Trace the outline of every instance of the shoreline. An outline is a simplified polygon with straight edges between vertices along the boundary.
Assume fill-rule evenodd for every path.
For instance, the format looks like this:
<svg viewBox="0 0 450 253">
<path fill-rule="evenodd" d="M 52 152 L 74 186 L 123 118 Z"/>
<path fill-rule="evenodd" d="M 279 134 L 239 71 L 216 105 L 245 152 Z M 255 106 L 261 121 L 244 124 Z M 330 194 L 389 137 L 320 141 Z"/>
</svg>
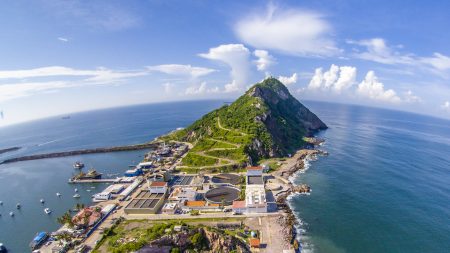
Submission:
<svg viewBox="0 0 450 253">
<path fill-rule="evenodd" d="M 272 175 L 281 179 L 285 182 L 285 186 L 287 190 L 276 196 L 277 207 L 283 212 L 283 218 L 278 221 L 280 225 L 286 227 L 286 231 L 282 236 L 285 241 L 290 243 L 296 252 L 302 252 L 303 246 L 299 240 L 298 235 L 300 232 L 301 219 L 294 213 L 290 200 L 295 196 L 301 194 L 308 194 L 311 192 L 311 188 L 307 184 L 295 185 L 292 178 L 299 176 L 298 173 L 302 173 L 308 169 L 305 165 L 311 157 L 319 155 L 328 155 L 328 152 L 317 149 L 302 149 L 297 151 L 295 155 L 288 159 L 286 163 L 282 165 L 279 169 L 272 173 Z M 320 143 L 313 146 L 320 146 L 323 142 Z"/>
</svg>

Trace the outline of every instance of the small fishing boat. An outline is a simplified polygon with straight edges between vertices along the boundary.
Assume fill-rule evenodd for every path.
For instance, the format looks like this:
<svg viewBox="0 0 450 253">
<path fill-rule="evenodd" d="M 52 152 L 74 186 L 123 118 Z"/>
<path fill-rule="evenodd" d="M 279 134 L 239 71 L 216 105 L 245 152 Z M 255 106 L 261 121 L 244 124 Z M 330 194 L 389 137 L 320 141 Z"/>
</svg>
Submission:
<svg viewBox="0 0 450 253">
<path fill-rule="evenodd" d="M 0 206 L 4 205 L 3 204 L 2 200 L 1 202 L 0 200 Z"/>
<path fill-rule="evenodd" d="M 73 190 L 76 192 L 78 192 L 78 189 L 76 188 Z"/>
<path fill-rule="evenodd" d="M 40 199 L 40 203 L 44 204 L 45 202 L 45 200 L 44 199 Z"/>
<path fill-rule="evenodd" d="M 78 194 L 76 194 L 72 196 L 74 197 L 72 198 L 78 198 L 82 197 Z"/>
<path fill-rule="evenodd" d="M 11 211 L 9 214 L 12 218 L 14 216 L 14 212 Z"/>
<path fill-rule="evenodd" d="M 0 253 L 7 253 L 7 249 L 6 248 L 3 244 L 4 243 L 0 243 Z"/>
<path fill-rule="evenodd" d="M 60 197 L 62 195 L 58 192 L 57 191 L 56 196 Z"/>
<path fill-rule="evenodd" d="M 82 169 L 85 165 L 81 162 L 78 161 L 74 163 L 73 167 L 76 169 Z"/>
<path fill-rule="evenodd" d="M 21 208 L 21 204 L 19 203 L 17 203 L 16 206 L 17 209 L 20 209 Z"/>
<path fill-rule="evenodd" d="M 52 212 L 49 208 L 45 208 L 44 211 L 46 214 L 50 214 Z"/>
</svg>

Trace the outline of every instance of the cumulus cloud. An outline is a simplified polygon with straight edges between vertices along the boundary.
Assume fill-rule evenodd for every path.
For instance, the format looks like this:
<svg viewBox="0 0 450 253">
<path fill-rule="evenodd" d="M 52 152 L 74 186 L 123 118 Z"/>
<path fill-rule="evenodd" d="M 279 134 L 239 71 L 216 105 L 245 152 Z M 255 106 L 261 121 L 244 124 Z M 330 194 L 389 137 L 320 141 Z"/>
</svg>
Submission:
<svg viewBox="0 0 450 253">
<path fill-rule="evenodd" d="M 450 112 L 450 101 L 445 101 L 441 106 L 442 109 L 448 112 Z"/>
<path fill-rule="evenodd" d="M 331 90 L 339 93 L 352 87 L 355 83 L 356 76 L 357 70 L 355 67 L 347 66 L 342 66 L 340 67 L 336 65 L 332 64 L 328 71 L 324 72 L 322 68 L 317 68 L 308 86 L 308 89 L 313 90 Z"/>
<path fill-rule="evenodd" d="M 413 93 L 411 90 L 407 90 L 409 91 L 405 92 L 404 99 L 405 102 L 410 103 L 421 103 L 423 101 L 422 98 L 421 98 Z"/>
<path fill-rule="evenodd" d="M 200 67 L 195 67 L 190 65 L 170 64 L 163 64 L 165 65 L 148 66 L 147 69 L 151 71 L 156 71 L 172 75 L 178 75 L 189 76 L 195 78 L 209 74 L 216 71 L 216 70 L 208 68 Z"/>
<path fill-rule="evenodd" d="M 297 82 L 298 78 L 298 77 L 297 73 L 293 73 L 292 76 L 288 77 L 290 76 L 280 76 L 279 75 L 278 80 L 281 82 L 286 85 L 295 84 Z"/>
<path fill-rule="evenodd" d="M 232 79 L 231 83 L 225 85 L 225 91 L 230 92 L 241 90 L 247 83 L 248 79 L 250 62 L 249 58 L 250 56 L 250 52 L 244 45 L 240 44 L 227 44 L 212 48 L 209 49 L 208 53 L 199 54 L 199 56 L 208 59 L 221 62 L 227 64 L 231 69 L 231 75 Z"/>
<path fill-rule="evenodd" d="M 262 71 L 266 71 L 271 65 L 275 64 L 275 58 L 271 55 L 270 55 L 268 51 L 264 50 L 255 50 L 254 53 L 255 56 L 259 58 L 255 61 L 255 62 L 257 66 L 257 70 Z"/>
<path fill-rule="evenodd" d="M 234 28 L 236 35 L 244 42 L 256 48 L 269 49 L 292 55 L 305 56 L 324 56 L 335 55 L 339 52 L 330 36 L 332 32 L 331 25 L 326 21 L 322 15 L 314 12 L 296 9 L 283 10 L 272 5 L 269 5 L 265 13 L 259 11 L 253 14 L 247 15 L 242 19 L 237 22 Z"/>
<path fill-rule="evenodd" d="M 212 88 L 208 88 L 206 82 L 202 82 L 200 85 L 196 86 L 192 86 L 187 88 L 185 92 L 185 94 L 190 95 L 200 95 L 210 93 L 217 93 L 219 92 L 219 88 L 217 87 Z"/>
<path fill-rule="evenodd" d="M 395 91 L 391 89 L 385 90 L 384 84 L 380 82 L 373 71 L 369 71 L 366 75 L 364 80 L 359 84 L 357 90 L 357 94 L 361 95 L 362 97 L 366 97 L 371 99 L 385 102 L 396 103 L 400 102 L 401 100 L 397 95 Z"/>
</svg>

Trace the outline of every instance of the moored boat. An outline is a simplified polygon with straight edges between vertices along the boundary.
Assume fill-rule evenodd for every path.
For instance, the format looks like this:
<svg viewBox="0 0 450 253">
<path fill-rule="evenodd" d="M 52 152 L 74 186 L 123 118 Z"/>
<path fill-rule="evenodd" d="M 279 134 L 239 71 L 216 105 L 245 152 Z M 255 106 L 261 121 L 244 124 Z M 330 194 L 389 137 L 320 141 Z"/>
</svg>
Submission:
<svg viewBox="0 0 450 253">
<path fill-rule="evenodd" d="M 85 165 L 81 162 L 78 161 L 74 163 L 73 167 L 76 169 L 82 169 L 84 166 Z"/>
<path fill-rule="evenodd" d="M 73 198 L 80 198 L 82 196 L 80 194 L 77 194 L 73 195 Z"/>
<path fill-rule="evenodd" d="M 4 243 L 0 243 L 0 253 L 7 253 L 8 252 L 6 248 L 3 244 Z"/>
<path fill-rule="evenodd" d="M 46 232 L 39 232 L 39 234 L 38 232 L 32 241 L 31 241 L 29 245 L 32 250 L 34 250 L 41 246 L 45 241 L 48 237 L 48 233 Z"/>
<path fill-rule="evenodd" d="M 50 208 L 45 208 L 44 211 L 46 214 L 50 214 L 52 212 Z"/>
<path fill-rule="evenodd" d="M 87 172 L 88 173 L 81 172 L 78 174 L 72 177 L 70 181 L 84 180 L 95 179 L 100 179 L 102 177 L 102 173 L 98 173 L 96 170 L 92 169 Z"/>
</svg>

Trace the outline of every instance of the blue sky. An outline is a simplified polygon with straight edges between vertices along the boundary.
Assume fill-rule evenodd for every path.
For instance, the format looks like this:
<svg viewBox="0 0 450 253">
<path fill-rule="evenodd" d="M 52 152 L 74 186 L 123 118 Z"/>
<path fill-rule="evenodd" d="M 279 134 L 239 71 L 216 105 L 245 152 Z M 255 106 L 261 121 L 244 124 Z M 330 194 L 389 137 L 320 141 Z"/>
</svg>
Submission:
<svg viewBox="0 0 450 253">
<path fill-rule="evenodd" d="M 1 3 L 0 14 L 0 109 L 4 114 L 0 121 L 0 126 L 49 116 L 94 109 L 134 104 L 182 100 L 209 99 L 233 99 L 243 93 L 248 86 L 269 76 L 279 77 L 298 99 L 317 100 L 391 108 L 450 118 L 450 36 L 448 32 L 450 2 L 446 1 L 342 1 L 125 1 L 64 1 L 42 0 L 30 1 L 8 0 Z"/>
</svg>

